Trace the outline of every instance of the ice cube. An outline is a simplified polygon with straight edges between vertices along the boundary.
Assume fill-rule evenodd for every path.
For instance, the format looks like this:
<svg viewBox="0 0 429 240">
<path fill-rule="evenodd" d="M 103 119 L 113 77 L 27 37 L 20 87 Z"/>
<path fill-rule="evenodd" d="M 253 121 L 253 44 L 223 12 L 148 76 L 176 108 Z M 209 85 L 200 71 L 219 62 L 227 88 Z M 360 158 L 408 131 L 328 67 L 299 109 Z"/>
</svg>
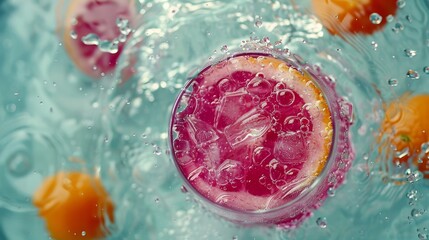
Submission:
<svg viewBox="0 0 429 240">
<path fill-rule="evenodd" d="M 260 138 L 270 129 L 271 125 L 271 116 L 267 112 L 254 108 L 243 115 L 232 124 L 226 127 L 224 131 L 225 136 L 230 145 L 234 148 L 239 146 L 243 144 L 254 144 Z"/>
<path fill-rule="evenodd" d="M 232 92 L 228 92 L 221 98 L 220 103 L 217 107 L 215 114 L 215 127 L 219 130 L 223 130 L 227 126 L 235 122 L 242 116 L 251 109 L 256 107 L 257 103 L 253 101 L 253 97 L 243 89 L 239 89 L 238 91 Z"/>
<path fill-rule="evenodd" d="M 205 143 L 210 143 L 218 139 L 219 137 L 216 132 L 211 125 L 197 118 L 193 115 L 189 115 L 185 117 L 185 121 L 187 122 L 187 130 L 191 139 L 193 140 L 195 144 L 199 146 Z"/>
<path fill-rule="evenodd" d="M 227 159 L 218 167 L 217 172 L 217 183 L 220 185 L 225 185 L 229 183 L 231 183 L 235 180 L 241 180 L 244 178 L 244 174 L 245 172 L 241 162 L 235 160 Z"/>
<path fill-rule="evenodd" d="M 298 132 L 286 132 L 281 134 L 280 134 L 274 146 L 274 156 L 277 160 L 283 164 L 300 163 L 305 162 L 306 149 L 304 137 Z"/>
</svg>

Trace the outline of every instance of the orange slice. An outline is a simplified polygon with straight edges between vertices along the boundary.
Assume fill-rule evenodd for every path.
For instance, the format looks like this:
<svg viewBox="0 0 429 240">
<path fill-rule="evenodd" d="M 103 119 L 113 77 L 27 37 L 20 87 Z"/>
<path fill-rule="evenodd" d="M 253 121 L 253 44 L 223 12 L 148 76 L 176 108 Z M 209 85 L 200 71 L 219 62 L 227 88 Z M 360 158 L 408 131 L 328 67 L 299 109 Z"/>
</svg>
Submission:
<svg viewBox="0 0 429 240">
<path fill-rule="evenodd" d="M 106 221 L 106 217 L 110 222 L 114 222 L 114 205 L 99 179 L 84 173 L 76 172 L 60 172 L 55 175 L 47 178 L 33 196 L 33 203 L 38 208 L 40 217 L 44 218 L 48 230 L 53 239 L 62 240 L 93 239 L 100 239 L 107 236 L 108 232 L 105 227 Z"/>
<path fill-rule="evenodd" d="M 391 145 L 395 147 L 397 152 L 404 152 L 407 148 L 409 153 L 396 155 L 393 158 L 394 163 L 405 164 L 413 164 L 418 167 L 419 171 L 423 172 L 425 178 L 429 178 L 429 151 L 422 153 L 422 144 L 429 143 L 429 94 L 411 96 L 408 93 L 401 97 L 401 98 L 387 106 L 386 115 L 381 127 L 381 133 L 386 138 L 387 144 L 385 142 L 382 146 Z M 418 155 L 423 154 L 420 158 L 423 160 L 419 161 Z"/>
<path fill-rule="evenodd" d="M 312 8 L 314 13 L 331 34 L 335 35 L 352 34 L 359 34 L 368 35 L 380 30 L 388 23 L 386 18 L 390 15 L 395 15 L 397 10 L 397 0 L 312 0 Z"/>
</svg>

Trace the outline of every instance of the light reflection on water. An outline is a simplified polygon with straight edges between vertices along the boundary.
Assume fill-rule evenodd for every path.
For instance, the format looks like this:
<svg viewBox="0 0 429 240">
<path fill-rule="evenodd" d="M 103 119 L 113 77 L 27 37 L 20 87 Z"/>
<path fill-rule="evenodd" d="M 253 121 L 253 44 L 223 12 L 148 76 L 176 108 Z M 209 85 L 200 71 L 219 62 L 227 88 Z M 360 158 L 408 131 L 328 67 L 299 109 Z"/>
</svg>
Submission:
<svg viewBox="0 0 429 240">
<path fill-rule="evenodd" d="M 86 160 L 86 168 L 99 170 L 108 190 L 118 205 L 116 230 L 111 239 L 135 238 L 174 239 L 245 239 L 367 239 L 379 238 L 398 239 L 416 238 L 427 233 L 427 213 L 416 214 L 417 209 L 425 209 L 427 183 L 423 180 L 408 184 L 404 172 L 395 171 L 392 161 L 385 161 L 386 153 L 379 155 L 376 140 L 380 123 L 384 116 L 383 104 L 397 98 L 407 91 L 422 93 L 429 89 L 428 76 L 423 69 L 427 66 L 429 33 L 427 29 L 429 7 L 427 1 L 409 1 L 386 26 L 383 31 L 367 37 L 348 37 L 344 40 L 328 34 L 317 20 L 308 14 L 309 1 L 299 2 L 295 9 L 289 2 L 273 1 L 170 1 L 162 0 L 142 3 L 142 21 L 130 40 L 114 78 L 94 82 L 74 69 L 55 33 L 55 6 L 49 1 L 33 1 L 27 5 L 11 0 L 0 2 L 1 24 L 5 25 L 0 44 L 4 57 L 0 58 L 3 81 L 0 91 L 0 119 L 4 121 L 24 112 L 64 133 L 71 149 L 60 154 L 77 156 Z M 243 229 L 220 220 L 196 206 L 190 196 L 180 193 L 181 182 L 169 157 L 166 143 L 168 122 L 171 106 L 186 80 L 205 63 L 227 53 L 226 49 L 238 48 L 242 41 L 256 38 L 280 48 L 288 48 L 309 62 L 317 65 L 336 80 L 338 91 L 354 104 L 353 140 L 357 155 L 344 186 L 335 191 L 320 210 L 297 230 L 290 232 L 259 228 Z M 36 222 L 37 233 L 45 234 L 34 210 L 28 210 L 24 213 L 14 213 L 15 209 L 6 206 L 0 213 L 0 222 L 5 236 L 16 236 L 16 223 L 29 216 Z M 133 57 L 137 59 L 135 76 L 123 84 L 117 84 L 121 79 L 121 69 L 128 65 Z M 406 75 L 410 69 L 419 72 L 420 79 L 412 79 Z M 37 22 L 35 29 L 27 29 L 31 22 Z M 403 184 L 395 184 L 396 172 Z M 58 165 L 68 165 L 66 156 Z M 397 84 L 388 84 L 391 78 L 397 79 Z M 418 197 L 408 197 L 415 190 Z M 8 221 L 6 216 L 13 216 L 14 221 Z"/>
</svg>

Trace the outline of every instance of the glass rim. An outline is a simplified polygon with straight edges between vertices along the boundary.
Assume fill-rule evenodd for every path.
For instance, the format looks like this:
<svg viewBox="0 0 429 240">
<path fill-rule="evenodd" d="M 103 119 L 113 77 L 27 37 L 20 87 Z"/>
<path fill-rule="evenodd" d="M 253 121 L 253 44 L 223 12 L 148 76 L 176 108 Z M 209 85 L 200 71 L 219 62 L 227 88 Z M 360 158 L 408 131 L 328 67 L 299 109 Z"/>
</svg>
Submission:
<svg viewBox="0 0 429 240">
<path fill-rule="evenodd" d="M 225 57 L 226 54 L 221 55 L 205 64 L 203 67 L 199 68 L 194 72 L 193 76 L 189 77 L 177 96 L 173 105 L 169 121 L 168 132 L 168 145 L 170 154 L 176 168 L 186 188 L 196 196 L 198 200 L 203 201 L 203 204 L 209 203 L 210 207 L 214 207 L 218 210 L 239 215 L 252 216 L 263 216 L 273 214 L 293 206 L 298 202 L 310 196 L 324 180 L 328 178 L 328 174 L 333 167 L 337 154 L 335 150 L 338 148 L 339 131 L 337 129 L 340 118 L 334 114 L 334 99 L 329 99 L 329 88 L 324 81 L 320 79 L 313 71 L 308 71 L 308 67 L 313 70 L 313 66 L 303 63 L 299 63 L 300 60 L 296 60 L 297 55 L 291 54 L 292 56 L 284 56 L 286 52 L 278 51 L 275 49 L 269 49 L 264 47 L 261 49 L 237 50 L 233 50 Z M 229 207 L 215 202 L 206 197 L 195 188 L 184 175 L 176 158 L 175 151 L 173 146 L 174 138 L 173 124 L 176 113 L 181 100 L 186 91 L 193 83 L 198 74 L 219 63 L 236 57 L 250 55 L 252 54 L 272 57 L 285 62 L 287 66 L 308 74 L 311 77 L 311 81 L 321 90 L 323 97 L 326 101 L 330 112 L 333 133 L 331 137 L 331 144 L 328 156 L 321 172 L 308 185 L 304 186 L 302 191 L 295 198 L 288 202 L 282 204 L 273 208 L 257 210 L 246 210 Z M 301 68 L 296 65 L 301 65 L 306 68 Z M 287 51 L 288 55 L 291 53 Z"/>
</svg>

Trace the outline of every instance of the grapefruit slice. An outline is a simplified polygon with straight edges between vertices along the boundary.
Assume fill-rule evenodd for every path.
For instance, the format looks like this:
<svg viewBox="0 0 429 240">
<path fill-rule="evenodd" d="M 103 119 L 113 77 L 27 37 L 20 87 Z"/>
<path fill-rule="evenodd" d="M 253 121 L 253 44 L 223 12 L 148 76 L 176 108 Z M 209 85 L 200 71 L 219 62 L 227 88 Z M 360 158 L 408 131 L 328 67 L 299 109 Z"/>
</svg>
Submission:
<svg viewBox="0 0 429 240">
<path fill-rule="evenodd" d="M 387 22 L 386 18 L 390 15 L 395 15 L 397 10 L 397 0 L 312 0 L 312 6 L 314 14 L 319 18 L 321 22 L 332 35 L 343 35 L 344 33 L 369 35 L 380 30 L 385 26 Z"/>
<path fill-rule="evenodd" d="M 114 220 L 114 205 L 99 179 L 89 175 L 79 172 L 60 172 L 55 175 L 47 178 L 33 196 L 33 203 L 39 210 L 39 215 L 45 220 L 47 228 L 50 234 L 54 239 L 65 240 L 88 239 L 99 239 L 105 237 L 108 233 L 105 228 L 106 216 L 112 223 Z"/>
<path fill-rule="evenodd" d="M 423 174 L 425 178 L 429 178 L 429 150 L 422 146 L 429 143 L 429 94 L 424 94 L 411 96 L 406 94 L 386 107 L 386 116 L 381 127 L 381 133 L 388 138 L 386 138 L 387 142 L 381 144 L 385 147 L 395 146 L 397 152 L 402 152 L 406 149 L 408 149 L 408 154 L 400 155 L 395 154 L 393 158 L 394 163 L 406 165 L 414 164 Z"/>
<path fill-rule="evenodd" d="M 69 3 L 64 21 L 60 24 L 61 26 L 65 48 L 73 62 L 79 69 L 89 76 L 95 79 L 101 78 L 105 74 L 111 73 L 115 68 L 124 46 L 126 40 L 130 35 L 130 30 L 136 19 L 136 15 L 133 0 L 74 0 Z M 117 47 L 113 47 L 108 51 L 102 51 L 96 42 L 102 42 L 103 40 L 105 44 L 109 43 L 118 44 Z"/>
<path fill-rule="evenodd" d="M 178 99 L 179 107 L 173 114 L 173 127 L 175 137 L 172 141 L 174 157 L 180 170 L 191 186 L 204 197 L 211 201 L 229 208 L 247 211 L 255 211 L 274 208 L 292 200 L 310 184 L 323 170 L 330 153 L 333 132 L 331 114 L 324 95 L 309 75 L 298 71 L 286 62 L 267 55 L 256 53 L 245 53 L 219 62 L 206 68 L 197 75 Z"/>
</svg>

